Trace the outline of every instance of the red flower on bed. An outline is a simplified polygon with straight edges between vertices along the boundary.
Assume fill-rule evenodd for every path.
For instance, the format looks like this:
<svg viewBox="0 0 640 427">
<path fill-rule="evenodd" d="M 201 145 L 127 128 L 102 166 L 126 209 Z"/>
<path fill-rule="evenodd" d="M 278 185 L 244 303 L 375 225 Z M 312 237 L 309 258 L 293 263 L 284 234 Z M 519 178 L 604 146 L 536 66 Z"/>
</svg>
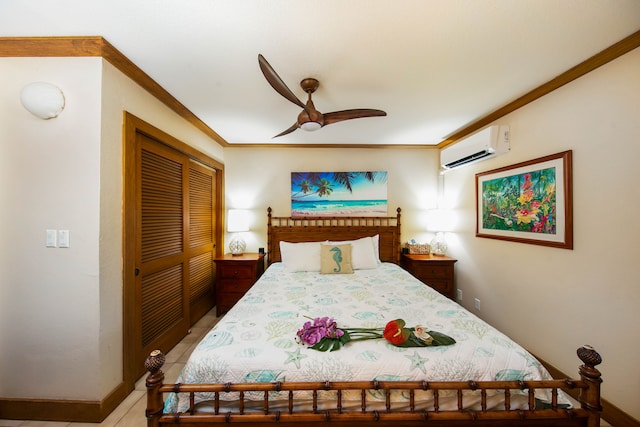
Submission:
<svg viewBox="0 0 640 427">
<path fill-rule="evenodd" d="M 447 335 L 436 331 L 427 331 L 424 326 L 418 325 L 412 328 L 405 327 L 406 323 L 403 319 L 396 319 L 387 323 L 383 332 L 384 338 L 392 344 L 399 347 L 417 347 L 434 346 L 451 345 L 455 343 L 455 340 Z"/>
<path fill-rule="evenodd" d="M 409 329 L 404 327 L 406 323 L 403 319 L 396 319 L 388 322 L 384 329 L 383 334 L 384 338 L 392 344 L 397 345 L 402 344 L 408 340 L 411 333 Z"/>
</svg>

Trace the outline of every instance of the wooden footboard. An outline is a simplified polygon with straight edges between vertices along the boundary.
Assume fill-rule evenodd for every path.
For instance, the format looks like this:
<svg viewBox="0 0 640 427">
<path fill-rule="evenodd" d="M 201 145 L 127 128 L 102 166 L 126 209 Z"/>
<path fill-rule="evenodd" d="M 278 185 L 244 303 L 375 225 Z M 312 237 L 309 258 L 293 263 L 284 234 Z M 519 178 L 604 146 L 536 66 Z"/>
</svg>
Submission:
<svg viewBox="0 0 640 427">
<path fill-rule="evenodd" d="M 146 380 L 148 426 L 192 426 L 219 423 L 231 423 L 237 426 L 251 426 L 261 423 L 331 423 L 331 427 L 375 424 L 377 426 L 400 426 L 417 424 L 459 426 L 465 425 L 554 426 L 560 425 L 598 427 L 600 423 L 600 393 L 601 375 L 596 366 L 601 363 L 600 355 L 589 345 L 578 349 L 577 354 L 584 364 L 579 367 L 580 379 L 575 380 L 431 382 L 421 381 L 393 382 L 384 381 L 248 383 L 234 384 L 164 384 L 164 374 L 161 370 L 165 357 L 158 349 L 150 354 L 145 364 L 149 374 Z M 191 407 L 184 413 L 163 413 L 165 393 L 188 393 Z M 567 409 L 558 404 L 558 390 L 571 391 L 580 390 L 580 408 Z M 357 410 L 343 408 L 343 393 L 357 391 L 361 397 Z M 488 410 L 487 396 L 496 391 L 504 395 L 504 406 L 499 410 Z M 408 398 L 408 404 L 400 408 L 395 408 L 390 398 L 392 391 L 402 391 Z M 452 409 L 440 409 L 439 398 L 443 394 L 457 396 L 457 405 Z M 536 404 L 535 393 L 543 390 L 551 391 L 551 403 L 543 408 Z M 415 396 L 424 391 L 429 391 L 433 401 L 429 409 L 419 409 L 421 401 Z M 511 403 L 513 396 L 524 392 L 528 401 L 524 409 L 514 409 Z M 213 397 L 203 410 L 195 402 L 195 393 L 211 393 Z M 385 397 L 382 407 L 374 407 L 367 397 L 371 393 L 381 393 Z M 249 393 L 259 393 L 265 397 L 252 407 L 245 396 Z M 479 403 L 477 410 L 465 409 L 464 401 L 473 395 Z M 273 408 L 275 402 L 268 397 L 274 392 L 286 396 L 277 409 Z M 299 407 L 296 395 L 301 392 L 311 396 L 304 408 Z M 324 408 L 319 405 L 319 396 L 328 392 L 333 396 L 330 407 L 326 407 L 326 396 L 323 396 Z M 231 393 L 234 397 L 233 406 L 223 397 Z"/>
</svg>

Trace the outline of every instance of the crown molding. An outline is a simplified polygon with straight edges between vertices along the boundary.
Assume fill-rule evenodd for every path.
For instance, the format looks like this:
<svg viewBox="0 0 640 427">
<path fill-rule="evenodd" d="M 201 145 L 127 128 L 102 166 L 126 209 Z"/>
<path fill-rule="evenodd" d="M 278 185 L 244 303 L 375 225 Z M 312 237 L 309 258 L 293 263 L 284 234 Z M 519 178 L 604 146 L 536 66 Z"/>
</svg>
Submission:
<svg viewBox="0 0 640 427">
<path fill-rule="evenodd" d="M 86 36 L 72 37 L 0 37 L 0 57 L 101 57 L 111 64 L 180 116 L 186 120 L 206 135 L 224 147 L 231 146 L 228 142 L 207 125 L 185 106 L 105 39 L 100 36 Z"/>
</svg>

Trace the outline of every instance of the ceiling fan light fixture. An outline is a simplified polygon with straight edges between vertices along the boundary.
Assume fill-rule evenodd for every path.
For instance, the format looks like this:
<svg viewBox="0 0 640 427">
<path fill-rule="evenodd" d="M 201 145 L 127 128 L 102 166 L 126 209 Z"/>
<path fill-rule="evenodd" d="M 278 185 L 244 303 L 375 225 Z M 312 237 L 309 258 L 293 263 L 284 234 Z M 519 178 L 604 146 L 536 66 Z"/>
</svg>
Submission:
<svg viewBox="0 0 640 427">
<path fill-rule="evenodd" d="M 322 127 L 320 123 L 313 121 L 308 121 L 306 122 L 301 124 L 300 126 L 303 130 L 308 131 L 315 131 L 321 128 Z"/>
</svg>

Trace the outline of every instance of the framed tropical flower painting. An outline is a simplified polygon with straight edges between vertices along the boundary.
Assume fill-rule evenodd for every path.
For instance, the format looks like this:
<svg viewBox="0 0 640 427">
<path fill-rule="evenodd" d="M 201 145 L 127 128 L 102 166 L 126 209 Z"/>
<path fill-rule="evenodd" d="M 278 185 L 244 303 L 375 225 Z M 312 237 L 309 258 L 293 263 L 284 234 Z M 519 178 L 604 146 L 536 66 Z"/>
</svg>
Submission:
<svg viewBox="0 0 640 427">
<path fill-rule="evenodd" d="M 570 150 L 476 174 L 476 203 L 477 207 L 476 236 L 497 239 L 569 249 L 573 249 L 572 198 L 572 151 Z"/>
</svg>

